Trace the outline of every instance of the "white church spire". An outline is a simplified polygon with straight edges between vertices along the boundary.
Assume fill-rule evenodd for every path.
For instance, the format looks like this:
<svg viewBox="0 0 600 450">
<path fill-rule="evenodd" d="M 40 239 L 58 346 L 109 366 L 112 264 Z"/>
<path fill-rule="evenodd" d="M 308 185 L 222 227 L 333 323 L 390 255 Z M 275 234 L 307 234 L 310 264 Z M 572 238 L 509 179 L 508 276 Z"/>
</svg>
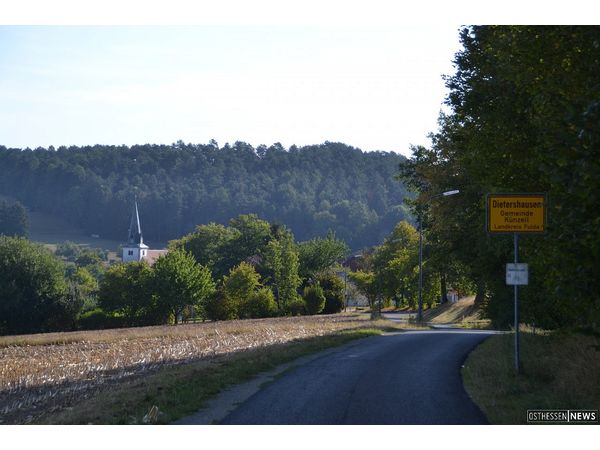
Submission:
<svg viewBox="0 0 600 450">
<path fill-rule="evenodd" d="M 123 251 L 122 258 L 124 262 L 136 261 L 140 261 L 146 257 L 149 247 L 143 243 L 143 240 L 137 202 L 137 197 L 134 201 L 129 229 L 127 242 L 123 247 Z"/>
<path fill-rule="evenodd" d="M 143 238 L 142 233 L 137 202 L 137 198 L 135 198 L 130 223 L 127 243 L 132 245 L 139 244 L 137 245 L 143 244 Z"/>
</svg>

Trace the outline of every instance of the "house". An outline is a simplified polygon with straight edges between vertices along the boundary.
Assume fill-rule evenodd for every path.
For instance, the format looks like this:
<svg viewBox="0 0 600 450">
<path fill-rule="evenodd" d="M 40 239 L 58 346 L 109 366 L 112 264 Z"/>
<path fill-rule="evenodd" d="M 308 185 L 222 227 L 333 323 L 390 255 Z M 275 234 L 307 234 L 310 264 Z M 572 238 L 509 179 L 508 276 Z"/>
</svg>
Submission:
<svg viewBox="0 0 600 450">
<path fill-rule="evenodd" d="M 144 243 L 142 233 L 138 209 L 137 198 L 134 202 L 129 229 L 127 242 L 122 249 L 123 251 L 122 256 L 123 262 L 142 261 L 142 260 L 146 261 L 149 265 L 153 265 L 160 256 L 165 255 L 169 249 L 152 250 Z"/>
</svg>

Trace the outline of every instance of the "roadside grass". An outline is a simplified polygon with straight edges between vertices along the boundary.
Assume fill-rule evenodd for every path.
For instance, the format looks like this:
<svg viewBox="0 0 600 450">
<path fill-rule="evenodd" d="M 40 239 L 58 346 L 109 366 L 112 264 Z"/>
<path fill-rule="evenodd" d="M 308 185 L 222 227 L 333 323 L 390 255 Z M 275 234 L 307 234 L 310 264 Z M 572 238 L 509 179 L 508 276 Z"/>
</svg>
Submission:
<svg viewBox="0 0 600 450">
<path fill-rule="evenodd" d="M 479 329 L 483 330 L 492 328 L 491 327 L 491 321 L 487 319 L 482 319 L 478 320 L 465 320 L 461 322 L 457 323 L 459 328 L 470 329 Z"/>
<path fill-rule="evenodd" d="M 600 336 L 575 332 L 538 332 L 534 334 L 531 329 L 523 329 L 520 338 L 521 372 L 518 376 L 514 368 L 514 334 L 494 335 L 487 339 L 469 355 L 462 370 L 462 375 L 465 388 L 471 397 L 479 406 L 492 424 L 527 424 L 527 409 L 600 409 Z"/>
<path fill-rule="evenodd" d="M 421 324 L 416 321 L 416 319 L 410 319 L 406 322 L 397 322 L 393 325 L 397 332 L 398 329 L 406 331 L 417 330 L 421 331 L 426 330 L 432 330 L 433 328 L 425 323 Z"/>
<path fill-rule="evenodd" d="M 123 383 L 115 387 L 100 390 L 96 395 L 71 405 L 67 408 L 44 417 L 36 423 L 43 424 L 134 424 L 151 423 L 166 424 L 191 414 L 202 408 L 206 402 L 227 387 L 249 380 L 256 375 L 306 355 L 344 344 L 353 340 L 382 334 L 382 330 L 376 327 L 353 330 L 345 330 L 332 335 L 320 336 L 262 348 L 239 352 L 209 361 L 203 361 L 180 366 L 162 368 L 155 373 L 134 381 Z M 152 418 L 144 420 L 146 414 Z M 147 414 L 155 408 L 152 414 Z"/>
</svg>

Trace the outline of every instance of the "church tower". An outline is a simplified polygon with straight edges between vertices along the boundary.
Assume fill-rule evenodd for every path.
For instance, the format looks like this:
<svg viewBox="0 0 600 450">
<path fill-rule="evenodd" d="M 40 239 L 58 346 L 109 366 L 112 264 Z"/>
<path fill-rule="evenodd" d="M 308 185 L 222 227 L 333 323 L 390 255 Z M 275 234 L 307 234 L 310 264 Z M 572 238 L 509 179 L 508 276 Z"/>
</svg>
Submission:
<svg viewBox="0 0 600 450">
<path fill-rule="evenodd" d="M 123 247 L 123 254 L 122 256 L 123 262 L 140 261 L 146 257 L 148 252 L 149 247 L 143 243 L 143 240 L 138 210 L 137 199 L 135 199 L 131 217 L 127 242 Z"/>
</svg>

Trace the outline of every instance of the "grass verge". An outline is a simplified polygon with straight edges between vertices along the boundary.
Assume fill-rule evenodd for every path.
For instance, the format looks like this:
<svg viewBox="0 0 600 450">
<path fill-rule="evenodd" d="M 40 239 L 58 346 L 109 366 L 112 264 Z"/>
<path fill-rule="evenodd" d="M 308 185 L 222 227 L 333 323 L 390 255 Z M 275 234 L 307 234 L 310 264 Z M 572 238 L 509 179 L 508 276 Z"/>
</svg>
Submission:
<svg viewBox="0 0 600 450">
<path fill-rule="evenodd" d="M 458 324 L 458 328 L 468 329 L 483 330 L 492 329 L 491 321 L 486 319 L 480 320 L 466 320 Z"/>
<path fill-rule="evenodd" d="M 139 424 L 144 422 L 143 418 L 154 406 L 158 406 L 158 414 L 152 422 L 165 424 L 191 414 L 202 408 L 208 400 L 229 386 L 249 380 L 256 375 L 303 356 L 329 348 L 339 346 L 356 339 L 381 334 L 384 330 L 376 328 L 342 331 L 335 334 L 311 338 L 249 351 L 241 352 L 213 360 L 172 367 L 165 367 L 153 374 L 137 380 L 102 389 L 92 396 L 65 409 L 46 416 L 37 422 L 41 424 Z"/>
<path fill-rule="evenodd" d="M 523 332 L 520 339 L 521 359 L 521 373 L 517 375 L 514 369 L 514 334 L 495 335 L 487 339 L 469 355 L 462 370 L 462 375 L 465 388 L 471 397 L 479 406 L 492 424 L 527 424 L 526 413 L 528 409 L 600 409 L 600 338 L 596 335 L 589 335 L 578 333 L 554 333 L 534 334 L 530 332 Z"/>
</svg>

